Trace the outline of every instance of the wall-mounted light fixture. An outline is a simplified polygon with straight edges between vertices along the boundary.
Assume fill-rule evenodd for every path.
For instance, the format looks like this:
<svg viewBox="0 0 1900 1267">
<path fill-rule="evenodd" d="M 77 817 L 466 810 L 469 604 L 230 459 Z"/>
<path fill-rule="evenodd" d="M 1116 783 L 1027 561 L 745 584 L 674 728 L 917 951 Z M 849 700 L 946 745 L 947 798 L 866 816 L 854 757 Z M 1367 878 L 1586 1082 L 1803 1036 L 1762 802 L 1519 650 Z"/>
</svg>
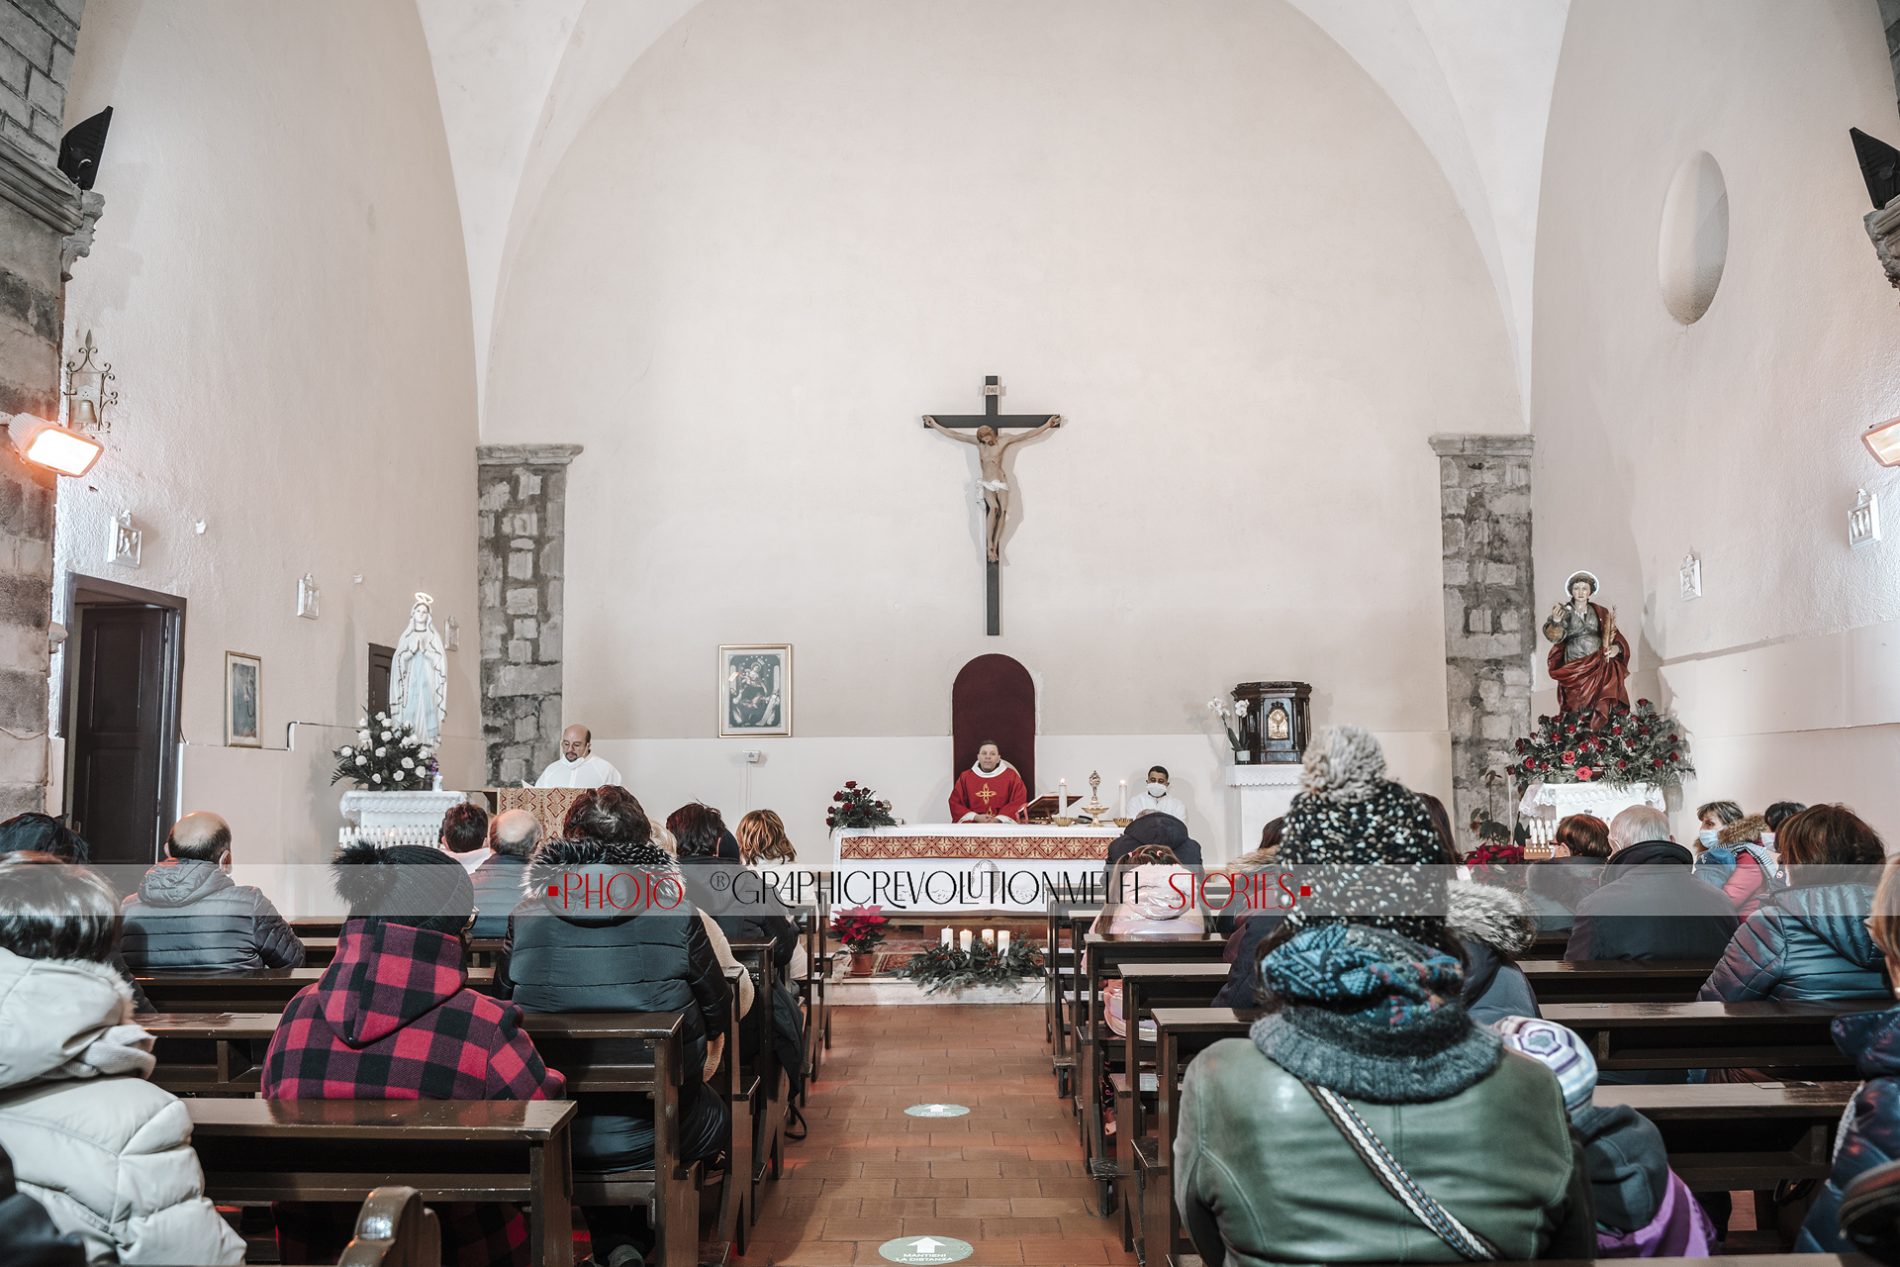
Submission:
<svg viewBox="0 0 1900 1267">
<path fill-rule="evenodd" d="M 17 414 L 10 417 L 7 425 L 10 442 L 26 461 L 69 477 L 84 476 L 103 453 L 103 447 L 96 439 L 27 414 Z"/>
<path fill-rule="evenodd" d="M 1863 441 L 1869 452 L 1879 464 L 1885 467 L 1900 466 L 1900 417 L 1872 426 L 1863 435 Z"/>
</svg>

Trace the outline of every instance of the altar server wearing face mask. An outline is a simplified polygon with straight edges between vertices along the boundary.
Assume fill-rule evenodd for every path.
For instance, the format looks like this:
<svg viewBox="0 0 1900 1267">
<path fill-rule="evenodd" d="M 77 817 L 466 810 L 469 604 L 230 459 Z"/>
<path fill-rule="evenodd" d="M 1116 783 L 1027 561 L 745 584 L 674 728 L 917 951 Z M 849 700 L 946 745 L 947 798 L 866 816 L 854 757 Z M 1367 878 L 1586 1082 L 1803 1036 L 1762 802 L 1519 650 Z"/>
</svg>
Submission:
<svg viewBox="0 0 1900 1267">
<path fill-rule="evenodd" d="M 1169 773 L 1165 767 L 1157 766 L 1148 769 L 1146 786 L 1140 793 L 1129 796 L 1129 817 L 1138 818 L 1151 813 L 1166 813 L 1185 823 L 1188 816 L 1184 803 L 1171 793 Z"/>
</svg>

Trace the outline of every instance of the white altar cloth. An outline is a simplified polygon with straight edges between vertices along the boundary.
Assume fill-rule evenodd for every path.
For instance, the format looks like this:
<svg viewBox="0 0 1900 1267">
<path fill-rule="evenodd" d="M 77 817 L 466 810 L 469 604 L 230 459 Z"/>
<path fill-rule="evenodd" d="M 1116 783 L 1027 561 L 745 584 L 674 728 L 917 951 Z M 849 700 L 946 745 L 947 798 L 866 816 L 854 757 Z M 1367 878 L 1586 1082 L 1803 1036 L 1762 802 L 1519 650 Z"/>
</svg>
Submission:
<svg viewBox="0 0 1900 1267">
<path fill-rule="evenodd" d="M 836 859 L 832 903 L 834 907 L 879 906 L 887 915 L 966 913 L 984 911 L 1042 913 L 1049 899 L 1100 900 L 1108 844 L 1121 834 L 1117 827 L 992 824 L 919 824 L 865 829 L 839 829 L 832 834 Z"/>
</svg>

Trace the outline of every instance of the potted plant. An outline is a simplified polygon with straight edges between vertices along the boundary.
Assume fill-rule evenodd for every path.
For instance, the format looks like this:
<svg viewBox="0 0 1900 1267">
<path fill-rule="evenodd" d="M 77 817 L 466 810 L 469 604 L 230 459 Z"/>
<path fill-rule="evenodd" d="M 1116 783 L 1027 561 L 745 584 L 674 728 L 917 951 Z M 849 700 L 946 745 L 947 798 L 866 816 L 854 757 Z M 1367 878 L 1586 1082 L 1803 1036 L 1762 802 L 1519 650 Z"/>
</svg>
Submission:
<svg viewBox="0 0 1900 1267">
<path fill-rule="evenodd" d="M 847 780 L 841 790 L 835 793 L 826 813 L 827 828 L 865 828 L 896 825 L 896 819 L 892 816 L 890 803 L 878 799 L 873 791 L 860 785 L 856 780 Z"/>
<path fill-rule="evenodd" d="M 351 780 L 363 791 L 421 791 L 430 788 L 436 766 L 434 750 L 406 723 L 400 723 L 384 711 L 361 723 L 354 742 L 339 746 L 334 752 L 337 763 L 330 783 Z"/>
<path fill-rule="evenodd" d="M 849 974 L 853 976 L 867 976 L 873 973 L 875 962 L 875 948 L 885 941 L 887 921 L 877 906 L 840 910 L 834 916 L 830 929 L 831 935 L 850 953 Z"/>
</svg>

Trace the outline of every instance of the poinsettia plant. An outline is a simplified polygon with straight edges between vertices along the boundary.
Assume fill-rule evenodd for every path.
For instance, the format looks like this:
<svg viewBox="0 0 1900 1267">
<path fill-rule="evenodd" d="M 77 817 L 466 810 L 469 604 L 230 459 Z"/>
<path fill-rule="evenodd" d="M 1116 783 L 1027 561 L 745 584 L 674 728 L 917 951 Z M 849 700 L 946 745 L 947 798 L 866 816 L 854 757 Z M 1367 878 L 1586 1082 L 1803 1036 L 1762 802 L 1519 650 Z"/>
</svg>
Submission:
<svg viewBox="0 0 1900 1267">
<path fill-rule="evenodd" d="M 834 915 L 829 932 L 850 954 L 862 954 L 871 952 L 886 939 L 885 928 L 889 921 L 881 914 L 881 907 L 869 906 L 861 908 L 842 909 Z"/>
<path fill-rule="evenodd" d="M 853 780 L 847 780 L 841 790 L 835 793 L 826 815 L 827 828 L 859 828 L 894 825 L 896 821 L 891 812 L 890 802 L 877 799 L 875 793 Z"/>
<path fill-rule="evenodd" d="M 435 751 L 406 723 L 400 723 L 385 712 L 377 712 L 374 716 L 361 722 L 354 741 L 338 746 L 333 753 L 337 761 L 331 784 L 350 779 L 361 789 L 378 791 L 423 790 L 429 788 L 435 766 Z"/>
<path fill-rule="evenodd" d="M 1600 722 L 1592 715 L 1569 713 L 1556 716 L 1540 716 L 1534 734 L 1516 741 L 1516 760 L 1511 770 L 1520 792 L 1536 781 L 1551 783 L 1598 782 L 1619 786 L 1645 783 L 1674 787 L 1694 768 L 1688 758 L 1686 740 L 1676 719 L 1660 712 L 1651 701 L 1642 698 L 1633 709 L 1623 704 L 1614 705 L 1608 718 Z"/>
<path fill-rule="evenodd" d="M 1464 857 L 1463 862 L 1470 868 L 1473 878 L 1486 883 L 1513 884 L 1523 873 L 1518 869 L 1526 860 L 1524 846 L 1509 842 L 1489 841 L 1480 845 Z"/>
</svg>

